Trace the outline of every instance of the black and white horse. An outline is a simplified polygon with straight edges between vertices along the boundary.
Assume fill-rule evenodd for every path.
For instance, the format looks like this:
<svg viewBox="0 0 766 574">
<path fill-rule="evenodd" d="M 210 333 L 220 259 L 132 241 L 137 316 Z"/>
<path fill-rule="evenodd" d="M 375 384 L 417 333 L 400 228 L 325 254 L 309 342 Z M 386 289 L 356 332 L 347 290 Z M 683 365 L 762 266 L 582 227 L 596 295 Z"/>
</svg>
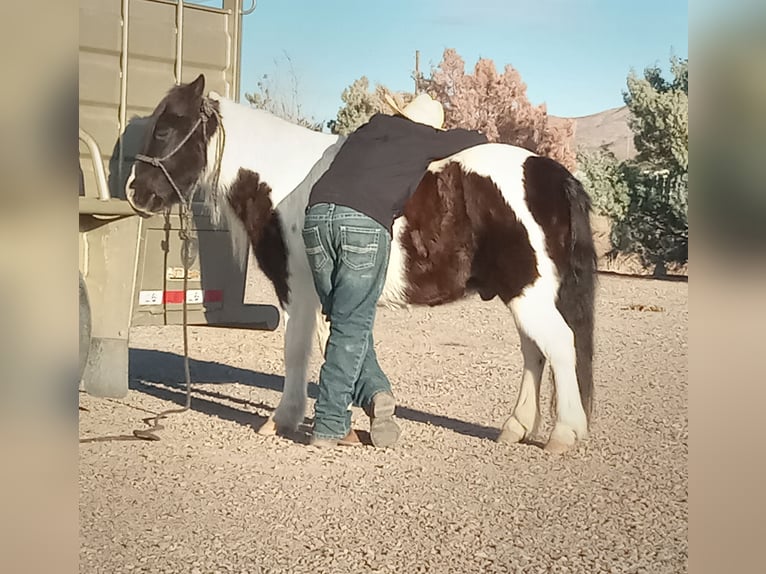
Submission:
<svg viewBox="0 0 766 574">
<path fill-rule="evenodd" d="M 520 335 L 524 364 L 519 395 L 512 415 L 504 422 L 499 442 L 518 442 L 533 433 L 540 419 L 539 391 L 546 358 L 551 364 L 554 381 L 556 422 L 545 448 L 556 453 L 565 451 L 587 436 L 593 389 L 592 367 L 596 262 L 590 224 L 590 200 L 579 182 L 561 164 L 518 147 L 502 144 L 482 144 L 432 164 L 395 225 L 388 273 L 380 305 L 441 305 L 477 292 L 485 301 L 497 297 L 510 309 Z M 214 94 L 204 95 L 205 78 L 201 74 L 195 81 L 172 88 L 153 112 L 142 154 L 138 155 L 125 188 L 130 202 L 138 212 L 155 213 L 179 201 L 185 201 L 199 184 L 216 222 L 223 215 L 234 235 L 248 239 L 261 269 L 272 282 L 287 319 L 284 352 L 286 375 L 282 397 L 274 414 L 259 432 L 265 434 L 295 429 L 304 418 L 307 399 L 307 368 L 315 332 L 322 347 L 328 332 L 320 312 L 301 232 L 311 186 L 328 167 L 345 138 L 315 132 Z M 465 384 L 480 387 L 474 380 Z"/>
</svg>

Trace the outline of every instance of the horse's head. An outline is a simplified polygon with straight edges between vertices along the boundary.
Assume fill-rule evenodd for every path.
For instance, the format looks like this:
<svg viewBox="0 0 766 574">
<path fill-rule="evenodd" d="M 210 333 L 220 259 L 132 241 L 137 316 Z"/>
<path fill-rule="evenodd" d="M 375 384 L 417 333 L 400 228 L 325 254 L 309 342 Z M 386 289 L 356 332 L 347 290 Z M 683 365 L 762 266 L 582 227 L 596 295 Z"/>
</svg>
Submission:
<svg viewBox="0 0 766 574">
<path fill-rule="evenodd" d="M 181 201 L 188 202 L 201 175 L 207 164 L 207 152 L 208 142 L 218 126 L 218 117 L 213 103 L 203 96 L 205 81 L 204 75 L 200 74 L 193 82 L 173 87 L 155 109 L 151 117 L 141 152 L 137 156 L 126 184 L 126 196 L 134 209 L 147 216 Z"/>
</svg>

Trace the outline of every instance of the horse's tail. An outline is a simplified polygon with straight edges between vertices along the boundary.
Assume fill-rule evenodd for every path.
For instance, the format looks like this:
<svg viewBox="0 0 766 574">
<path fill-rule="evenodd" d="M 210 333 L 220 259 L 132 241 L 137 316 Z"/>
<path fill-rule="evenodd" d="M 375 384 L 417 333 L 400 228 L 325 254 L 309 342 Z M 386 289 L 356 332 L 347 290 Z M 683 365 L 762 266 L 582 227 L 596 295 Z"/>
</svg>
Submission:
<svg viewBox="0 0 766 574">
<path fill-rule="evenodd" d="M 565 192 L 570 208 L 570 245 L 568 267 L 561 277 L 557 305 L 558 309 L 573 332 L 576 352 L 576 371 L 581 401 L 587 417 L 590 422 L 594 394 L 593 381 L 594 311 L 596 282 L 597 262 L 590 221 L 591 202 L 581 183 L 571 175 L 567 175 L 564 184 Z"/>
</svg>

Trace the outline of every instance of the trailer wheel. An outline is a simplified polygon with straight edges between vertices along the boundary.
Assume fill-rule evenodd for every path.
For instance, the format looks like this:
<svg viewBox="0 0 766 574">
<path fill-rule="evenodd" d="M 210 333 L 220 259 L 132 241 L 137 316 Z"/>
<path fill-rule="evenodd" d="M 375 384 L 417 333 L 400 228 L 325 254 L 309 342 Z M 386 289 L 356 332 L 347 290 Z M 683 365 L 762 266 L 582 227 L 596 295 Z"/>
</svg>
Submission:
<svg viewBox="0 0 766 574">
<path fill-rule="evenodd" d="M 89 354 L 91 337 L 91 313 L 86 285 L 81 273 L 79 275 L 79 379 L 81 382 Z"/>
</svg>

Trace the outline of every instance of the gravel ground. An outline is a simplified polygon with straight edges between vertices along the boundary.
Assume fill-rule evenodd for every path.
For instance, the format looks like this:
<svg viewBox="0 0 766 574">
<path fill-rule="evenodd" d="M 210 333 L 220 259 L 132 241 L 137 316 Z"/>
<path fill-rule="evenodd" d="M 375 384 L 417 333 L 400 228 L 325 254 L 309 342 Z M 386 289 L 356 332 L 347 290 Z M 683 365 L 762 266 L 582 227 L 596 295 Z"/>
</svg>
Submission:
<svg viewBox="0 0 766 574">
<path fill-rule="evenodd" d="M 275 333 L 209 329 L 191 329 L 192 378 L 197 383 L 191 411 L 167 418 L 158 443 L 131 440 L 144 417 L 184 403 L 181 329 L 176 327 L 137 328 L 132 331 L 131 392 L 122 400 L 95 399 L 81 393 L 80 432 L 80 572 L 233 573 L 485 572 L 680 573 L 687 568 L 687 322 L 688 284 L 602 276 L 598 295 L 596 357 L 596 401 L 591 439 L 564 456 L 548 455 L 539 444 L 507 446 L 493 442 L 514 404 L 523 364 L 511 316 L 499 302 L 483 303 L 478 298 L 439 308 L 402 311 L 379 310 L 375 331 L 379 359 L 397 394 L 402 437 L 395 449 L 378 450 L 370 446 L 322 451 L 306 445 L 307 436 L 263 437 L 254 432 L 278 403 L 282 379 L 282 327 Z M 250 273 L 248 300 L 273 300 L 259 273 Z M 538 438 L 542 443 L 550 430 L 548 374 L 543 385 L 543 419 Z M 355 409 L 353 426 L 362 431 L 369 429 L 365 415 Z M 316 352 L 309 374 L 314 381 L 320 364 Z"/>
</svg>

